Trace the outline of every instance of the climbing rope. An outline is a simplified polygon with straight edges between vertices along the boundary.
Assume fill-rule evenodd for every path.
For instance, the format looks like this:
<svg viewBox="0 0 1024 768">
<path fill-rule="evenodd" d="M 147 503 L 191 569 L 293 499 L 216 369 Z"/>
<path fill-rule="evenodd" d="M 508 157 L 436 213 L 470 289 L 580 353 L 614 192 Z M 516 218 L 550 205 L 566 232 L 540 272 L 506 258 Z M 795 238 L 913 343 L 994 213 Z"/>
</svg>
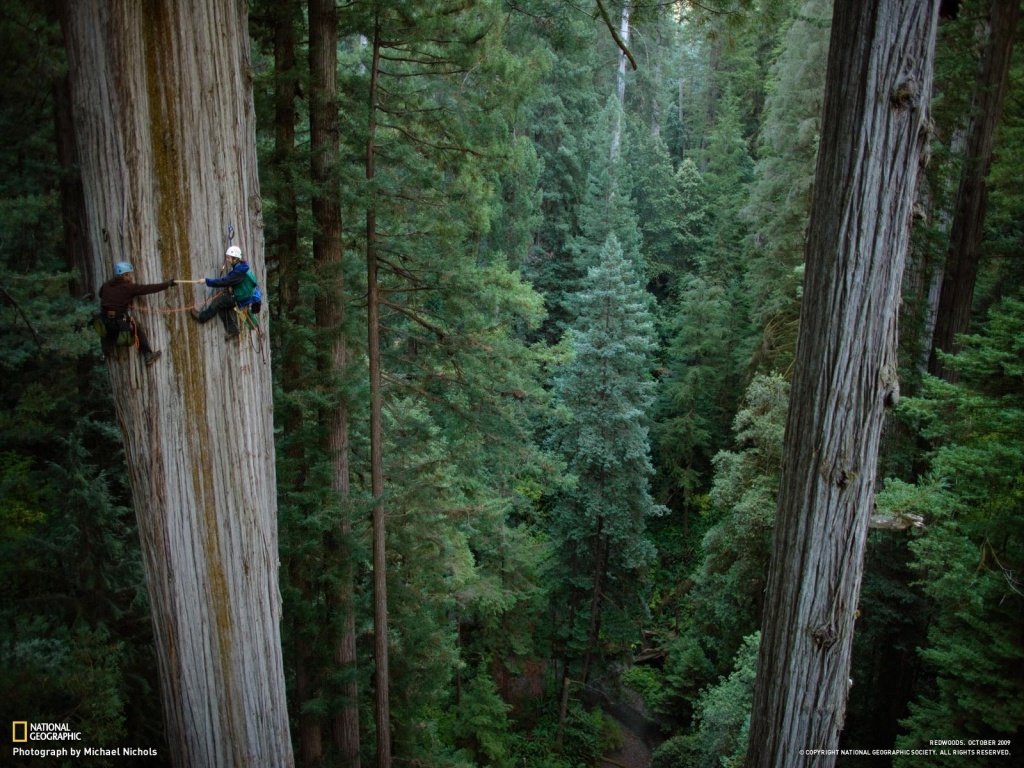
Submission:
<svg viewBox="0 0 1024 768">
<path fill-rule="evenodd" d="M 236 305 L 235 311 L 240 330 L 244 327 L 249 330 L 249 345 L 260 357 L 263 363 L 267 362 L 265 335 L 249 307 L 240 308 Z M 134 310 L 150 314 L 160 314 L 167 315 L 176 314 L 193 310 L 200 310 L 211 302 L 216 295 L 214 294 L 201 303 L 197 303 L 182 307 L 168 308 L 152 308 L 135 305 Z M 176 280 L 175 283 L 190 284 L 205 284 L 205 279 L 198 280 Z M 136 337 L 136 347 L 138 342 Z"/>
<path fill-rule="evenodd" d="M 263 363 L 267 362 L 265 343 L 265 335 L 260 326 L 257 320 L 253 315 L 249 306 L 243 307 L 234 306 L 234 309 L 240 332 L 243 327 L 247 327 L 249 331 L 249 336 L 250 346 L 260 357 Z"/>
</svg>

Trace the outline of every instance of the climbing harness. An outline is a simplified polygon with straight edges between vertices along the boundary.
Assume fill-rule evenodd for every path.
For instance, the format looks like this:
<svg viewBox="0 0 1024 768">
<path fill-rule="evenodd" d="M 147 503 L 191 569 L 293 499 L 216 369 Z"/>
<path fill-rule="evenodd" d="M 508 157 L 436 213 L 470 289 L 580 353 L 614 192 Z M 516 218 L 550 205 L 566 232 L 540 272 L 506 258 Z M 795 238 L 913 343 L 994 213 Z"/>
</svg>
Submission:
<svg viewBox="0 0 1024 768">
<path fill-rule="evenodd" d="M 92 327 L 101 340 L 111 337 L 115 338 L 114 345 L 122 347 L 133 346 L 137 348 L 140 346 L 138 337 L 137 326 L 134 320 L 128 312 L 101 311 L 94 316 Z"/>
</svg>

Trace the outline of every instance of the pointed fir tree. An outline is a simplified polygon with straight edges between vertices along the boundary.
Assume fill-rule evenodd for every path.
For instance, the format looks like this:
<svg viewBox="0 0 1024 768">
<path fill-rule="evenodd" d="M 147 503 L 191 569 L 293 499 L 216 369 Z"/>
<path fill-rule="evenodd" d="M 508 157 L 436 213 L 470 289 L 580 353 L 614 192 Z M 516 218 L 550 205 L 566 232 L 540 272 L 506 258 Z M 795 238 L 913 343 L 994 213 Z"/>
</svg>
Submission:
<svg viewBox="0 0 1024 768">
<path fill-rule="evenodd" d="M 554 384 L 562 421 L 554 431 L 554 441 L 575 480 L 575 489 L 563 496 L 553 518 L 553 534 L 569 579 L 571 625 L 567 657 L 583 660 L 583 680 L 592 654 L 626 649 L 636 637 L 636 621 L 643 615 L 644 573 L 656 553 L 646 533 L 646 520 L 663 512 L 649 494 L 649 479 L 654 470 L 649 457 L 648 412 L 654 398 L 655 385 L 650 375 L 651 357 L 655 347 L 650 297 L 643 289 L 634 266 L 630 264 L 616 238 L 609 235 L 597 264 L 588 269 L 584 286 L 576 298 L 577 316 L 569 335 L 573 355 Z"/>
<path fill-rule="evenodd" d="M 650 287 L 660 301 L 668 295 L 669 286 L 683 269 L 683 245 L 686 232 L 681 215 L 685 205 L 679 184 L 681 180 L 672 166 L 668 149 L 660 137 L 652 135 L 649 129 L 635 121 L 630 121 L 626 140 L 623 147 L 623 158 L 630 187 L 629 191 L 642 236 L 642 251 L 650 279 Z"/>
</svg>

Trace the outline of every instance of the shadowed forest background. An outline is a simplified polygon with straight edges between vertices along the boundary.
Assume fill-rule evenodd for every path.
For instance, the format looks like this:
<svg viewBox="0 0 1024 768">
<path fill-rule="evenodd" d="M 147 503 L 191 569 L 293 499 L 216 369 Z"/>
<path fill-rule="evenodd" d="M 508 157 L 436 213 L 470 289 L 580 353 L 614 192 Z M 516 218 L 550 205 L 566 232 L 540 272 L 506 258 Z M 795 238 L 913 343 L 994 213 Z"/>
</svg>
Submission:
<svg viewBox="0 0 1024 768">
<path fill-rule="evenodd" d="M 818 144 L 831 15 L 829 0 L 710 3 L 572 3 L 547 0 L 343 4 L 327 22 L 296 0 L 252 0 L 249 11 L 250 45 L 266 260 L 261 282 L 273 377 L 284 666 L 297 765 L 353 765 L 344 720 L 357 723 L 362 764 L 374 764 L 374 516 L 385 509 L 390 715 L 395 763 L 443 768 L 583 768 L 618 753 L 628 731 L 650 747 L 652 768 L 740 766 L 744 759 L 801 302 L 804 252 Z M 942 3 L 927 157 L 920 174 L 899 322 L 900 401 L 885 423 L 841 745 L 851 749 L 917 748 L 932 739 L 1007 738 L 1024 750 L 1024 205 L 1024 66 L 1010 30 L 1007 73 L 985 80 L 1001 43 L 986 20 L 1001 1 Z M 58 2 L 10 0 L 0 12 L 0 392 L 0 721 L 69 722 L 97 743 L 163 746 L 164 730 L 142 558 L 110 383 L 91 324 L 99 279 L 89 274 Z M 380 475 L 372 466 L 367 254 L 379 280 Z M 333 89 L 310 69 L 322 40 L 337 40 Z M 153 325 L 185 299 L 139 302 L 139 318 Z M 928 765 L 922 758 L 855 757 L 848 765 Z M 325 221 L 341 244 L 339 261 L 324 257 Z M 213 277 L 228 240 L 208 244 Z M 317 130 L 324 125 L 339 139 L 334 151 Z M 146 282 L 204 275 L 144 275 Z"/>
</svg>

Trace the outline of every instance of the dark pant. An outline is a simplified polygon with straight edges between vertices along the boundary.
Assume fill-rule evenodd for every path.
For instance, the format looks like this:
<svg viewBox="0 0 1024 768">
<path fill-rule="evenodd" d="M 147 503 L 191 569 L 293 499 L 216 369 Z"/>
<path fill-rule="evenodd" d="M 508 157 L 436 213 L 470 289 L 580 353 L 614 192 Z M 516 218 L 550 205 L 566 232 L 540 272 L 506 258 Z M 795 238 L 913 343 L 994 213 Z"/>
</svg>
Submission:
<svg viewBox="0 0 1024 768">
<path fill-rule="evenodd" d="M 143 328 L 132 318 L 125 313 L 120 313 L 113 315 L 104 312 L 104 324 L 106 328 L 106 334 L 101 341 L 102 350 L 105 356 L 110 356 L 116 349 L 119 335 L 123 332 L 128 331 L 132 332 L 140 354 L 147 355 L 152 352 Z"/>
<path fill-rule="evenodd" d="M 204 323 L 211 319 L 215 314 L 220 314 L 226 332 L 230 335 L 238 335 L 239 329 L 235 309 L 236 303 L 234 298 L 229 292 L 219 294 L 199 311 L 198 318 L 199 322 Z"/>
</svg>

